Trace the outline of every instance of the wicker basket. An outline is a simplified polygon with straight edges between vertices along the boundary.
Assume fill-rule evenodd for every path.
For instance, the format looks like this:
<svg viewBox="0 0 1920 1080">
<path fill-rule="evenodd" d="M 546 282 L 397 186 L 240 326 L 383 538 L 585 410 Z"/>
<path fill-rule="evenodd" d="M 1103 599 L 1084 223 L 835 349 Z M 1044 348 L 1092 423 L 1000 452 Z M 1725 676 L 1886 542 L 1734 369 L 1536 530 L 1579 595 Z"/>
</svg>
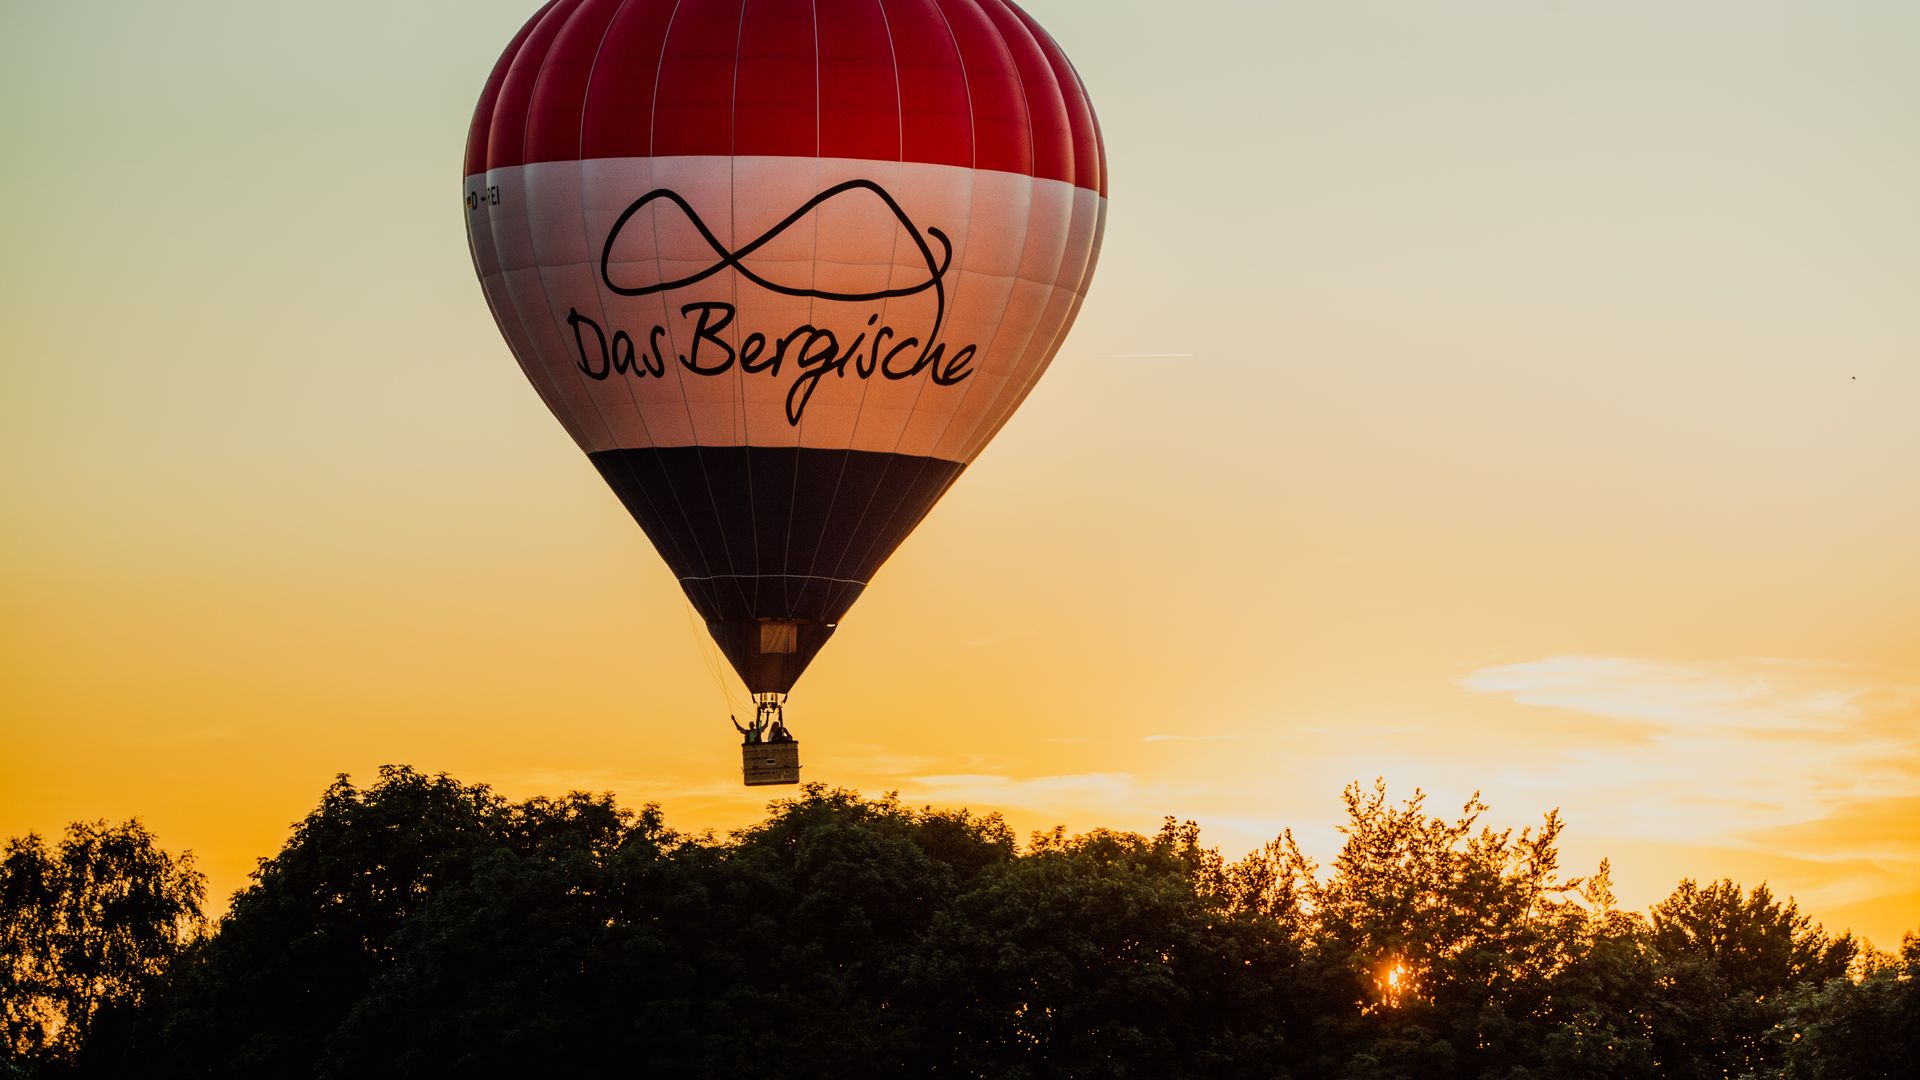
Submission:
<svg viewBox="0 0 1920 1080">
<path fill-rule="evenodd" d="M 795 742 L 744 744 L 742 748 L 743 780 L 746 786 L 798 784 L 800 780 L 799 744 Z"/>
</svg>

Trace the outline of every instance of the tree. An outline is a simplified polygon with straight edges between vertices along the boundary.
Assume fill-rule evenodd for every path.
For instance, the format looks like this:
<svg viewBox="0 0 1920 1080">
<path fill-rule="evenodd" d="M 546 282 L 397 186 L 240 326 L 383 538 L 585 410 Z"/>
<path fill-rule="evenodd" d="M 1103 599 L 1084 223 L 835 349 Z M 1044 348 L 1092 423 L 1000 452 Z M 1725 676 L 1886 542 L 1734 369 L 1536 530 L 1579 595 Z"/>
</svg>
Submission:
<svg viewBox="0 0 1920 1080">
<path fill-rule="evenodd" d="M 773 806 L 769 819 L 724 841 L 673 834 L 652 805 L 635 814 L 600 794 L 509 803 L 482 787 L 389 767 L 365 790 L 341 777 L 240 896 L 212 942 L 181 968 L 162 1018 L 165 1066 L 182 1075 L 373 1076 L 476 1072 L 593 1074 L 647 1067 L 668 1075 L 832 1076 L 854 1061 L 896 1062 L 911 1050 L 914 1011 L 901 995 L 899 971 L 928 925 L 970 882 L 1013 858 L 1012 840 L 998 818 L 908 808 L 814 785 Z"/>
<path fill-rule="evenodd" d="M 893 796 L 867 801 L 853 792 L 807 784 L 798 797 L 775 802 L 767 820 L 735 835 L 730 843 L 708 853 L 703 873 L 713 902 L 696 942 L 703 955 L 690 963 L 689 998 L 702 1020 L 699 1044 L 682 1042 L 684 1057 L 668 1062 L 664 1072 L 801 1077 L 844 1075 L 852 1061 L 877 1075 L 923 1075 L 934 1070 L 931 1048 L 945 1046 L 940 1005 L 948 988 L 915 977 L 930 929 L 950 917 L 958 898 L 1003 871 L 1014 859 L 1013 837 L 998 816 L 906 808 Z"/>
<path fill-rule="evenodd" d="M 1578 897 L 1584 880 L 1559 875 L 1557 839 L 1563 825 L 1555 811 L 1536 829 L 1497 831 L 1477 825 L 1487 808 L 1476 793 L 1453 819 L 1427 815 L 1424 794 L 1416 790 L 1402 807 L 1390 804 L 1383 781 L 1368 790 L 1355 783 L 1342 792 L 1347 814 L 1342 847 L 1324 878 L 1289 833 L 1247 865 L 1227 872 L 1256 903 L 1270 906 L 1301 935 L 1312 984 L 1329 994 L 1314 1010 L 1326 1019 L 1320 1071 L 1379 1076 L 1502 1075 L 1540 1057 L 1534 1018 L 1548 1006 L 1551 985 L 1581 940 L 1588 916 Z"/>
<path fill-rule="evenodd" d="M 0 863 L 0 1053 L 22 1062 L 72 1063 L 104 1016 L 139 1007 L 168 964 L 203 932 L 204 877 L 194 868 L 191 854 L 169 855 L 136 819 L 116 825 L 101 822 L 71 824 L 55 848 L 33 834 L 9 840 Z"/>
<path fill-rule="evenodd" d="M 559 799 L 539 798 L 505 807 L 491 846 L 472 861 L 470 872 L 445 878 L 388 939 L 393 959 L 378 972 L 328 1039 L 324 1072 L 345 1076 L 468 1074 L 490 1075 L 603 1074 L 652 1056 L 646 1033 L 682 1031 L 687 1017 L 671 1013 L 686 916 L 706 906 L 699 888 L 671 858 L 684 841 L 664 827 L 657 806 L 634 813 L 615 806 L 610 796 L 575 793 Z"/>
<path fill-rule="evenodd" d="M 1852 978 L 1833 978 L 1819 986 L 1805 985 L 1791 997 L 1783 1022 L 1771 1033 L 1784 1058 L 1783 1080 L 1896 1080 L 1910 1076 L 1920 1056 L 1920 936 L 1906 935 L 1898 958 L 1878 954 L 1869 958 L 1857 984 Z"/>
<path fill-rule="evenodd" d="M 964 891 L 932 927 L 910 972 L 910 983 L 921 1000 L 928 1064 L 960 1076 L 1185 1076 L 1196 1047 L 1196 995 L 1201 979 L 1184 977 L 1203 968 L 1205 912 L 1194 887 L 1192 832 L 1171 824 L 1156 839 L 1102 830 L 1069 839 L 1062 831 L 1035 835 L 1029 852 Z"/>
<path fill-rule="evenodd" d="M 1848 935 L 1830 939 L 1792 900 L 1777 901 L 1764 883 L 1748 891 L 1728 879 L 1702 887 L 1688 878 L 1651 910 L 1651 944 L 1661 964 L 1654 1030 L 1657 1057 L 1666 1076 L 1713 1078 L 1761 1072 L 1776 1065 L 1779 1053 L 1766 1034 L 1785 1017 L 1788 992 L 1799 986 L 1816 985 L 1845 975 L 1859 945 Z"/>
<path fill-rule="evenodd" d="M 1746 1076 L 1806 1080 L 1904 1075 L 1920 1025 L 1920 941 L 1909 940 L 1899 960 L 1856 953 L 1766 890 L 1686 882 L 1647 918 L 1615 907 L 1606 862 L 1584 879 L 1561 874 L 1557 812 L 1529 830 L 1489 830 L 1477 796 L 1456 815 L 1428 815 L 1422 794 L 1395 805 L 1382 784 L 1346 789 L 1345 843 L 1323 872 L 1288 834 L 1235 864 L 1202 845 L 1197 825 L 1169 820 L 1157 834 L 1039 832 L 1022 852 L 999 817 L 912 807 L 813 784 L 772 805 L 763 821 L 725 837 L 673 833 L 655 805 L 631 812 L 603 794 L 507 801 L 482 786 L 390 766 L 365 789 L 340 778 L 241 894 L 210 940 L 148 952 L 135 977 L 63 998 L 22 992 L 61 984 L 47 972 L 100 968 L 16 961 L 53 926 L 60 861 L 31 838 L 8 848 L 6 994 L 11 1010 L 11 1053 L 113 1075 L 370 1077 L 438 1074 L 756 1076 L 785 1080 L 863 1073 L 941 1077 L 1347 1078 L 1351 1080 L 1681 1080 Z M 76 926 L 107 911 L 79 903 Z"/>
<path fill-rule="evenodd" d="M 427 776 L 408 768 L 387 766 L 368 790 L 356 789 L 344 775 L 336 780 L 277 855 L 261 861 L 251 886 L 237 894 L 216 935 L 173 980 L 164 1033 L 170 1058 L 195 1074 L 259 1076 L 310 1076 L 325 1058 L 329 1038 L 372 985 L 397 959 L 395 934 L 444 886 L 464 880 L 508 826 L 506 803 L 483 785 L 466 785 L 448 776 Z"/>
<path fill-rule="evenodd" d="M 1701 887 L 1690 879 L 1682 881 L 1673 894 L 1652 909 L 1653 944 L 1667 960 L 1694 958 L 1711 961 L 1716 973 L 1736 989 L 1765 996 L 1808 981 L 1818 982 L 1844 975 L 1859 946 L 1849 934 L 1831 938 L 1789 899 L 1777 902 L 1764 882 L 1747 893 L 1729 879 Z"/>
<path fill-rule="evenodd" d="M 1542 1027 L 1539 1074 L 1557 1080 L 1634 1080 L 1659 1076 L 1654 1059 L 1651 1007 L 1657 984 L 1657 966 L 1645 917 L 1617 909 L 1612 891 L 1610 865 L 1603 859 L 1596 873 L 1583 882 L 1581 894 L 1586 916 L 1577 938 L 1566 946 L 1564 964 L 1552 979 L 1548 1005 L 1536 1013 L 1536 1022 Z"/>
</svg>

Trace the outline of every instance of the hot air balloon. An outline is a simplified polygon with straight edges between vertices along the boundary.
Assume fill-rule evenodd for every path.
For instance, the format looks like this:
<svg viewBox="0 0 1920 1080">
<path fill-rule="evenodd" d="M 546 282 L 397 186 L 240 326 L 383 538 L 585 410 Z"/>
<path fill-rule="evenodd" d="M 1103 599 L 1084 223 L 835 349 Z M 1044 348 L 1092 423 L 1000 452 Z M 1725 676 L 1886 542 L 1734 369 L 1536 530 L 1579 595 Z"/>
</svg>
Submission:
<svg viewBox="0 0 1920 1080">
<path fill-rule="evenodd" d="M 742 750 L 748 783 L 798 782 L 798 753 L 780 714 L 788 693 L 883 564 L 1008 419 L 1055 356 L 1088 288 L 1104 230 L 1106 178 L 1100 133 L 1083 85 L 1056 42 L 1010 0 L 552 0 L 514 36 L 485 85 L 466 146 L 464 194 L 471 254 L 490 310 L 529 381 L 648 536 L 760 708 Z"/>
</svg>

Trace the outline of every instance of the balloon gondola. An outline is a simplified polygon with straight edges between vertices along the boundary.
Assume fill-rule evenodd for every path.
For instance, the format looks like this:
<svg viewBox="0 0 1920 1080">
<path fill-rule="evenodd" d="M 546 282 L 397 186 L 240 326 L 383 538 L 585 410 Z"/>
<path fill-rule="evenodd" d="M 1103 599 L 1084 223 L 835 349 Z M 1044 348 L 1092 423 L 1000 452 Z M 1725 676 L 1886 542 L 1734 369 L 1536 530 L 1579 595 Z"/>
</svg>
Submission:
<svg viewBox="0 0 1920 1080">
<path fill-rule="evenodd" d="M 1104 151 L 1084 85 L 1054 40 L 1010 0 L 552 0 L 511 41 L 485 85 L 468 138 L 463 191 L 472 257 L 492 314 L 529 381 L 648 536 L 756 703 L 759 738 L 743 736 L 747 783 L 798 782 L 797 742 L 768 740 L 789 693 L 882 565 L 1008 419 L 1056 354 L 1087 290 L 1107 213 Z"/>
</svg>

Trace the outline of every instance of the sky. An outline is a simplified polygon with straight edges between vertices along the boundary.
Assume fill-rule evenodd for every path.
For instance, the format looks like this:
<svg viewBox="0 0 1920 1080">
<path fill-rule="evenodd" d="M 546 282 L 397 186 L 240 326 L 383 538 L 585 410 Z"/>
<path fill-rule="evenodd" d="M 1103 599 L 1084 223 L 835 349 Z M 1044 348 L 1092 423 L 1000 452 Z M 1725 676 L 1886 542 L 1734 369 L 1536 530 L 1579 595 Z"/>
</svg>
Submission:
<svg viewBox="0 0 1920 1080">
<path fill-rule="evenodd" d="M 1563 811 L 1563 864 L 1578 873 L 1609 857 L 1622 904 L 1644 909 L 1685 877 L 1769 883 L 1825 923 L 1890 947 L 1920 924 L 1920 136 L 1920 8 L 1908 3 L 1470 0 L 1451 3 L 1030 0 L 1086 80 L 1107 136 L 1111 217 L 1093 291 L 1057 361 L 1017 416 L 874 582 L 792 698 L 808 780 L 1003 813 L 1017 829 L 1152 828 L 1174 815 L 1234 858 L 1289 828 L 1323 858 L 1337 849 L 1341 788 L 1376 778 L 1442 812 L 1480 791 L 1502 827 Z M 0 696 L 0 837 L 134 815 L 208 871 L 218 907 L 336 776 L 403 762 L 523 797 L 585 788 L 661 805 L 676 828 L 727 830 L 759 819 L 770 791 L 740 788 L 728 715 L 745 700 L 654 551 L 526 384 L 487 313 L 463 240 L 460 152 L 480 84 L 533 1 L 10 0 L 0 11 Z"/>
</svg>

